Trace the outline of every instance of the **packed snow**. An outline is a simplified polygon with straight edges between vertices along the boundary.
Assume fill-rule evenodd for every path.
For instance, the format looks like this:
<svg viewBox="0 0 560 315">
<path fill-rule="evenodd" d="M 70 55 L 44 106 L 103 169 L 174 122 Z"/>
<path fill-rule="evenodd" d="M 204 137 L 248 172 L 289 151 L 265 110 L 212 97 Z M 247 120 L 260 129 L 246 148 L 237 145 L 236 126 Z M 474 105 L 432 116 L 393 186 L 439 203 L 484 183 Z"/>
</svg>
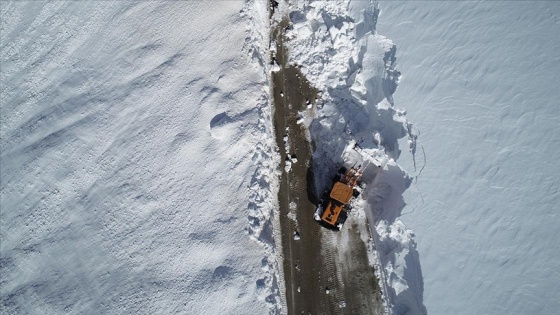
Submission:
<svg viewBox="0 0 560 315">
<path fill-rule="evenodd" d="M 501 2 L 388 1 L 379 3 L 382 10 L 378 24 L 378 31 L 390 37 L 398 47 L 398 65 L 403 77 L 394 96 L 395 103 L 408 109 L 407 117 L 415 123 L 414 132 L 420 134 L 418 138 L 415 170 L 413 161 L 405 155 L 398 161 L 415 177 L 414 184 L 405 193 L 406 206 L 403 210 L 402 221 L 415 232 L 424 280 L 424 302 L 429 314 L 557 314 L 560 307 L 560 249 L 557 233 L 560 223 L 559 204 L 560 116 L 558 83 L 560 65 L 560 3 L 543 1 Z"/>
<path fill-rule="evenodd" d="M 280 304 L 271 220 L 276 190 L 273 174 L 277 161 L 271 129 L 267 74 L 261 53 L 268 45 L 268 14 L 265 2 L 137 2 L 119 1 L 87 2 L 0 2 L 1 105 L 1 224 L 1 309 L 4 314 L 250 314 L 280 313 Z"/>
</svg>

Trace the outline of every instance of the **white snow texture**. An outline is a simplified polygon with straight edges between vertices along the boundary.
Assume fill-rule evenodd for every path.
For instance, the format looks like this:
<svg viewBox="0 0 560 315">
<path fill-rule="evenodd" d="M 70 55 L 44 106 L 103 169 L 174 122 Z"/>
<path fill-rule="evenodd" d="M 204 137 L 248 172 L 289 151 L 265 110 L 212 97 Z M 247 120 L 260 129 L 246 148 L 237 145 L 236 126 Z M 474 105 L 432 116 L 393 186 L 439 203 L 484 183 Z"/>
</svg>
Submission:
<svg viewBox="0 0 560 315">
<path fill-rule="evenodd" d="M 258 61 L 258 46 L 268 42 L 266 5 L 261 3 L 180 1 L 176 2 L 83 1 L 75 2 L 0 2 L 1 8 L 1 232 L 1 309 L 3 314 L 246 314 L 278 313 L 279 297 L 275 284 L 269 217 L 274 202 L 270 171 L 274 166 L 266 73 Z"/>
<path fill-rule="evenodd" d="M 557 234 L 560 223 L 559 209 L 560 147 L 560 91 L 558 87 L 560 68 L 560 3 L 540 1 L 505 2 L 495 1 L 478 2 L 456 1 L 389 1 L 380 3 L 382 11 L 377 30 L 390 37 L 398 45 L 399 67 L 403 74 L 394 102 L 408 110 L 407 117 L 415 123 L 414 133 L 420 133 L 416 157 L 417 171 L 404 153 L 399 162 L 417 178 L 405 195 L 408 205 L 403 211 L 402 220 L 415 231 L 424 279 L 424 303 L 429 314 L 558 314 L 560 307 L 560 245 Z M 425 162 L 421 148 L 425 150 Z"/>
<path fill-rule="evenodd" d="M 283 314 L 281 247 L 277 240 L 278 220 L 275 216 L 279 158 L 272 129 L 268 74 L 280 67 L 270 63 L 268 0 L 238 1 L 156 1 L 0 2 L 0 310 L 4 314 Z M 321 92 L 317 106 L 302 112 L 300 122 L 308 126 L 317 151 L 313 154 L 318 191 L 323 190 L 340 163 L 362 162 L 349 148 L 356 144 L 382 167 L 371 164 L 363 176 L 368 185 L 356 203 L 364 206 L 372 237 L 370 257 L 377 270 L 389 314 L 555 314 L 560 308 L 560 246 L 555 236 L 559 226 L 560 122 L 558 78 L 560 71 L 560 2 L 386 1 L 378 5 L 370 1 L 301 1 L 280 2 L 275 19 L 287 14 L 294 26 L 286 32 L 291 60 Z"/>
</svg>

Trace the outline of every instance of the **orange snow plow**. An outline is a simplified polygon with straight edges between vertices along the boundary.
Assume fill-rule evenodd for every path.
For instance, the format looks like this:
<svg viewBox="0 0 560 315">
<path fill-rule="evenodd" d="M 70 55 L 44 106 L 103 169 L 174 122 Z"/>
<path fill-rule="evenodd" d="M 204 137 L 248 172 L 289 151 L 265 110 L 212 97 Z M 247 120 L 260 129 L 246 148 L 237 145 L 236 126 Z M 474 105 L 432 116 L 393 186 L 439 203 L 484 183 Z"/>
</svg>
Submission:
<svg viewBox="0 0 560 315">
<path fill-rule="evenodd" d="M 335 183 L 329 195 L 329 201 L 320 218 L 323 222 L 331 226 L 340 228 L 344 222 L 346 215 L 346 208 L 350 200 L 355 195 L 354 189 L 362 175 L 362 171 L 358 168 L 353 167 L 349 169 L 341 180 Z"/>
</svg>

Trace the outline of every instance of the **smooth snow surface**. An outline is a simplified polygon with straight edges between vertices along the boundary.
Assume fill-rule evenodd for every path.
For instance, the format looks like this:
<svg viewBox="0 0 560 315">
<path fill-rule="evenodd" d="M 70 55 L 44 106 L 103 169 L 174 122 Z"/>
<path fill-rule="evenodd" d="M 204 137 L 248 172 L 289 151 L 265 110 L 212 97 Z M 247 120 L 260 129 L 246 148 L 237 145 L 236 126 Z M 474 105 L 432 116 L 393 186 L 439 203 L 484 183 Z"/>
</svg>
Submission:
<svg viewBox="0 0 560 315">
<path fill-rule="evenodd" d="M 560 307 L 560 248 L 557 233 L 560 222 L 559 166 L 560 154 L 560 90 L 558 86 L 560 67 L 560 2 L 444 2 L 389 1 L 380 3 L 382 12 L 379 18 L 378 31 L 390 37 L 398 46 L 398 68 L 403 73 L 394 101 L 408 110 L 408 118 L 415 123 L 414 131 L 419 133 L 415 173 L 412 160 L 401 159 L 400 163 L 417 176 L 415 183 L 404 196 L 408 204 L 403 211 L 402 220 L 415 231 L 424 279 L 424 301 L 429 314 L 557 314 Z"/>
<path fill-rule="evenodd" d="M 259 50 L 268 44 L 267 4 L 226 1 L 136 2 L 120 1 L 68 2 L 1 2 L 1 145 L 1 252 L 1 310 L 5 314 L 262 314 L 280 311 L 275 281 L 270 215 L 275 195 L 270 176 L 274 164 L 268 107 L 268 83 Z"/>
</svg>

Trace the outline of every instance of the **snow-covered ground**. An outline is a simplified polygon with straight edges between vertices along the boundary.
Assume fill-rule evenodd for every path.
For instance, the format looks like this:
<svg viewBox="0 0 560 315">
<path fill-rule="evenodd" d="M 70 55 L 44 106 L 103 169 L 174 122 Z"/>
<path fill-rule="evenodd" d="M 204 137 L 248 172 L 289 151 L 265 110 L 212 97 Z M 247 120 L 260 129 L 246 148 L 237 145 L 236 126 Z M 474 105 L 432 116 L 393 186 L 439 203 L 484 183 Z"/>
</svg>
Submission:
<svg viewBox="0 0 560 315">
<path fill-rule="evenodd" d="M 282 287 L 279 248 L 274 246 L 272 210 L 275 206 L 278 157 L 271 129 L 268 71 L 268 30 L 267 1 L 177 2 L 0 2 L 0 212 L 0 297 L 4 314 L 87 313 L 116 313 L 257 314 L 282 312 L 279 298 Z M 322 93 L 317 108 L 302 112 L 302 123 L 310 127 L 310 137 L 318 148 L 314 154 L 316 173 L 328 177 L 338 164 L 356 158 L 345 149 L 355 143 L 381 163 L 381 168 L 369 168 L 364 176 L 369 183 L 360 201 L 371 223 L 373 256 L 390 313 L 428 313 L 437 314 L 553 314 L 560 308 L 560 247 L 554 238 L 558 225 L 560 140 L 557 79 L 560 72 L 560 5 L 555 2 L 381 2 L 382 15 L 370 1 L 302 1 L 280 6 L 278 17 L 288 13 L 294 27 L 288 31 L 291 60 Z"/>
<path fill-rule="evenodd" d="M 560 308 L 560 247 L 557 234 L 560 218 L 559 168 L 560 152 L 560 91 L 558 84 L 560 69 L 560 2 L 503 2 L 387 1 L 379 3 L 382 11 L 378 23 L 378 31 L 392 39 L 397 46 L 398 68 L 402 73 L 398 89 L 394 96 L 396 104 L 409 110 L 407 116 L 414 124 L 414 132 L 419 133 L 415 172 L 412 161 L 405 155 L 398 162 L 416 178 L 404 196 L 408 204 L 403 211 L 402 220 L 415 232 L 424 280 L 424 301 L 429 314 L 556 314 Z"/>
<path fill-rule="evenodd" d="M 279 296 L 275 283 L 270 214 L 275 198 L 271 169 L 275 167 L 268 100 L 268 85 L 260 51 L 268 42 L 266 2 L 211 1 L 149 2 L 108 1 L 72 2 L 0 2 L 1 107 L 1 153 L 0 294 L 2 314 L 261 314 L 278 312 Z"/>
</svg>

